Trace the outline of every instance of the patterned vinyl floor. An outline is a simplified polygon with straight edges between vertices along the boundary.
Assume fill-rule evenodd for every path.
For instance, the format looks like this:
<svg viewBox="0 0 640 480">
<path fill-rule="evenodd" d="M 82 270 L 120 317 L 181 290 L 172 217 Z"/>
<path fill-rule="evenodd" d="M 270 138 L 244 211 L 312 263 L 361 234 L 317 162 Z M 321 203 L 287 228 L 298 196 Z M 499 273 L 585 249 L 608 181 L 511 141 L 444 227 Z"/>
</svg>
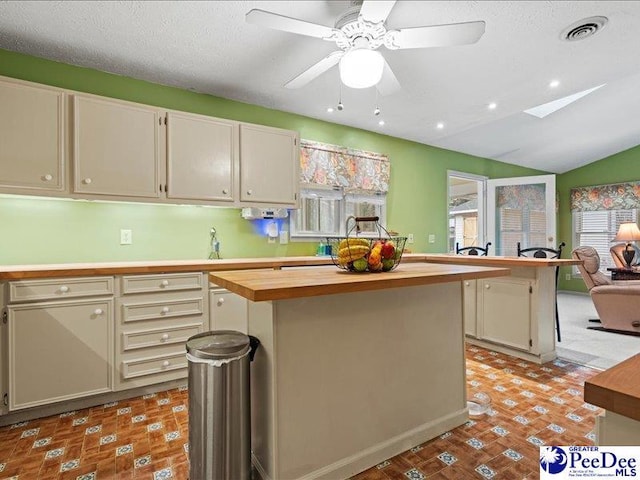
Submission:
<svg viewBox="0 0 640 480">
<path fill-rule="evenodd" d="M 539 365 L 473 346 L 467 346 L 467 370 L 469 399 L 479 392 L 489 394 L 492 402 L 490 412 L 473 418 L 468 423 L 360 473 L 353 480 L 426 479 L 466 480 L 471 479 L 538 479 L 539 445 L 592 445 L 594 438 L 594 418 L 601 410 L 583 402 L 583 381 L 594 375 L 597 370 L 561 361 Z M 171 479 L 186 480 L 188 476 L 188 391 L 181 388 L 0 428 L 0 479 L 80 479 Z"/>
</svg>

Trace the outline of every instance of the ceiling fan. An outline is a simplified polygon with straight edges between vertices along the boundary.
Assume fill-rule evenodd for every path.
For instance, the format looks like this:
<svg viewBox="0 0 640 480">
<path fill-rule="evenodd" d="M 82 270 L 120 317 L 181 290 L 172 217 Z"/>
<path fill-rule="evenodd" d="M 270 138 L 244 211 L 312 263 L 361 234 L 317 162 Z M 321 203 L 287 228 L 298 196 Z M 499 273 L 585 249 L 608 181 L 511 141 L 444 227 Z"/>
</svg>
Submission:
<svg viewBox="0 0 640 480">
<path fill-rule="evenodd" d="M 344 84 L 353 88 L 367 88 L 375 85 L 381 95 L 389 95 L 401 89 L 398 81 L 385 59 L 378 50 L 383 44 L 389 50 L 452 46 L 476 43 L 484 33 L 485 25 L 483 21 L 393 29 L 388 29 L 385 22 L 396 1 L 366 0 L 362 2 L 357 1 L 337 19 L 333 28 L 254 8 L 246 14 L 246 22 L 265 27 L 313 37 L 335 42 L 339 49 L 333 52 L 285 84 L 285 87 L 293 89 L 302 87 L 334 66 L 339 63 L 341 80 Z"/>
</svg>

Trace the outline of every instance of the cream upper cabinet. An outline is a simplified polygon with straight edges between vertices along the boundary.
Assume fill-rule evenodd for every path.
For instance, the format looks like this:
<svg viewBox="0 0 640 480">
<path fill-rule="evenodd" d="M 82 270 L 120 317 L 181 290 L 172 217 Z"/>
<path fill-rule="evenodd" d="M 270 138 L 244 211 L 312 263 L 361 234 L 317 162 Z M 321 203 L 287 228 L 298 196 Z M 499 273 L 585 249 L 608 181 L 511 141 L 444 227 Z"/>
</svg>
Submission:
<svg viewBox="0 0 640 480">
<path fill-rule="evenodd" d="M 234 198 L 234 167 L 237 161 L 238 123 L 236 122 L 197 115 L 169 112 L 167 116 L 167 199 L 188 199 L 232 202 Z"/>
<path fill-rule="evenodd" d="M 161 120 L 161 111 L 150 107 L 94 97 L 74 95 L 73 145 L 74 193 L 131 197 L 160 198 L 160 153 L 159 124 Z"/>
<path fill-rule="evenodd" d="M 60 192 L 65 189 L 65 95 L 64 91 L 45 87 L 39 87 L 11 81 L 0 81 L 0 104 L 2 111 L 0 118 L 0 188 L 10 191 L 15 189 L 19 193 L 33 193 Z"/>
<path fill-rule="evenodd" d="M 299 144 L 297 132 L 256 125 L 240 124 L 240 201 L 247 203 L 258 203 L 297 207 L 299 185 Z"/>
</svg>

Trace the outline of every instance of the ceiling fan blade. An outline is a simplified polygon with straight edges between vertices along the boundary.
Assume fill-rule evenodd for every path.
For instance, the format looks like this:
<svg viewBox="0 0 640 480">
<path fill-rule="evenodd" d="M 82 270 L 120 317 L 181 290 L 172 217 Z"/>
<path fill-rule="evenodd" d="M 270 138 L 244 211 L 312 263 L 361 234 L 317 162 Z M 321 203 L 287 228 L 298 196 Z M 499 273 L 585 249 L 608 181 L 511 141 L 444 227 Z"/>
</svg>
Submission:
<svg viewBox="0 0 640 480">
<path fill-rule="evenodd" d="M 394 31 L 389 31 L 386 35 L 390 35 L 391 43 L 388 48 L 404 49 L 417 48 L 438 47 L 471 44 L 476 42 L 483 36 L 485 29 L 485 21 L 475 21 L 462 23 L 443 25 L 427 26 L 401 29 Z"/>
<path fill-rule="evenodd" d="M 391 95 L 399 91 L 401 87 L 397 79 L 386 60 L 385 59 L 383 72 L 382 77 L 380 81 L 376 86 L 379 93 L 383 96 Z"/>
<path fill-rule="evenodd" d="M 330 39 L 334 34 L 334 29 L 327 26 L 316 24 L 293 18 L 262 10 L 258 9 L 253 9 L 246 14 L 246 21 L 249 23 L 273 29 L 285 31 L 298 34 L 325 39 Z"/>
<path fill-rule="evenodd" d="M 395 0 L 390 1 L 374 0 L 365 0 L 362 4 L 360 11 L 360 15 L 366 20 L 370 22 L 377 23 L 385 21 L 396 2 Z"/>
<path fill-rule="evenodd" d="M 290 89 L 294 89 L 302 87 L 329 69 L 337 64 L 344 54 L 344 51 L 339 50 L 333 52 L 315 64 L 287 83 L 285 87 Z"/>
</svg>

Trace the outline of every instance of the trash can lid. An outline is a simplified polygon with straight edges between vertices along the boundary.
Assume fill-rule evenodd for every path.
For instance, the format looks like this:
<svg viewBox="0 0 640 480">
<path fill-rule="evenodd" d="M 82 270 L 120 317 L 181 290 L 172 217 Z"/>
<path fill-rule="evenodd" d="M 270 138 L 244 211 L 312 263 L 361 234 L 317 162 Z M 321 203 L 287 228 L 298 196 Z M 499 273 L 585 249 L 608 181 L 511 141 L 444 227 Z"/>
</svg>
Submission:
<svg viewBox="0 0 640 480">
<path fill-rule="evenodd" d="M 231 330 L 219 330 L 215 331 L 204 332 L 193 336 L 188 339 L 186 345 L 187 352 L 196 357 L 207 359 L 220 359 L 229 358 L 245 354 L 250 349 L 250 340 L 248 336 L 240 332 Z"/>
</svg>

